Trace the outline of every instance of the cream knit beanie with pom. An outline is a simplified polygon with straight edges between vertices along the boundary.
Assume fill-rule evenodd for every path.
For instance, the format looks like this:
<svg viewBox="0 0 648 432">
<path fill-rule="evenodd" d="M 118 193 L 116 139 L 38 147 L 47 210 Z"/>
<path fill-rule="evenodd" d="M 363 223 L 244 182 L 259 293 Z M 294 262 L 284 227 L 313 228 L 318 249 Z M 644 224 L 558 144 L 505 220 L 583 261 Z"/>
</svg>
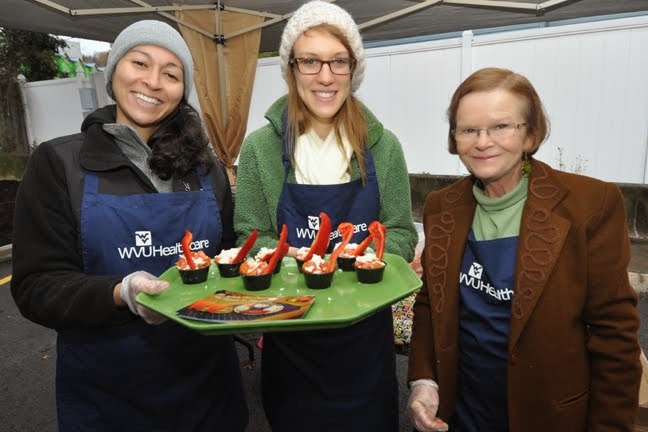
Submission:
<svg viewBox="0 0 648 432">
<path fill-rule="evenodd" d="M 353 71 L 351 86 L 353 93 L 358 89 L 364 77 L 365 61 L 362 41 L 357 24 L 348 12 L 336 5 L 322 1 L 310 1 L 299 8 L 288 21 L 284 29 L 279 50 L 282 74 L 285 80 L 289 71 L 289 62 L 293 45 L 298 38 L 308 29 L 321 24 L 328 24 L 339 28 L 348 41 L 352 50 L 351 56 L 356 59 L 356 65 Z"/>
</svg>

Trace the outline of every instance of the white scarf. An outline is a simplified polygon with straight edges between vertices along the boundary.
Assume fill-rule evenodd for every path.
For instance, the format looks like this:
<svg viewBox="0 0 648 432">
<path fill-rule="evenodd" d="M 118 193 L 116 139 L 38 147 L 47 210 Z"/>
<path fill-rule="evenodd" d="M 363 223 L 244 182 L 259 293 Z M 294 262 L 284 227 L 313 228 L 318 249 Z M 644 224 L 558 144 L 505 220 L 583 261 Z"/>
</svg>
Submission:
<svg viewBox="0 0 648 432">
<path fill-rule="evenodd" d="M 323 141 L 314 130 L 311 129 L 298 138 L 294 154 L 295 164 L 295 174 L 297 183 L 302 184 L 321 185 L 346 183 L 350 181 L 349 164 L 352 154 L 352 148 L 346 136 L 342 130 L 342 141 L 345 153 L 341 151 L 337 143 L 333 129 Z"/>
</svg>

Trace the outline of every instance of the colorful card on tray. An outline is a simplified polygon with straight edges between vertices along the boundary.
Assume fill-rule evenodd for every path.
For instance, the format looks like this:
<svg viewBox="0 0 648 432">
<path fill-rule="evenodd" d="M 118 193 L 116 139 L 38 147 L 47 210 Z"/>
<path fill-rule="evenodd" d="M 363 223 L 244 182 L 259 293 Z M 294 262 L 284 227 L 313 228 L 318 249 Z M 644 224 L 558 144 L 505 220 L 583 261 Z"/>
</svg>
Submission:
<svg viewBox="0 0 648 432">
<path fill-rule="evenodd" d="M 258 295 L 224 290 L 220 290 L 191 303 L 177 311 L 178 316 L 186 319 L 218 323 L 223 323 L 247 321 L 264 321 L 294 319 L 302 318 L 307 312 L 315 299 L 315 295 L 282 296 Z"/>
</svg>

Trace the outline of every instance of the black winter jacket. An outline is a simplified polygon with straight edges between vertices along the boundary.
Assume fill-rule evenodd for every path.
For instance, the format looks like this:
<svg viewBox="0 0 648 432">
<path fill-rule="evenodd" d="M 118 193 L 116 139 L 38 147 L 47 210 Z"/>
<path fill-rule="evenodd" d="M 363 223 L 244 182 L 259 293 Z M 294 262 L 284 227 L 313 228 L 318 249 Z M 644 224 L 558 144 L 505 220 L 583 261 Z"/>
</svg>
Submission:
<svg viewBox="0 0 648 432">
<path fill-rule="evenodd" d="M 18 308 L 27 319 L 53 329 L 80 329 L 113 325 L 137 318 L 127 308 L 115 307 L 113 299 L 113 289 L 125 275 L 93 276 L 84 274 L 79 224 L 85 171 L 93 171 L 99 176 L 99 193 L 118 195 L 158 193 L 150 181 L 120 150 L 112 136 L 103 131 L 102 124 L 115 122 L 116 106 L 108 106 L 91 113 L 82 124 L 82 133 L 58 138 L 39 145 L 30 158 L 17 194 L 14 221 L 11 291 Z M 234 247 L 235 237 L 232 227 L 233 203 L 228 177 L 222 164 L 218 160 L 210 172 L 210 177 L 220 210 L 223 227 L 222 248 Z M 173 191 L 185 191 L 184 183 L 189 184 L 192 191 L 201 189 L 198 176 L 192 171 L 186 177 L 173 180 Z"/>
</svg>

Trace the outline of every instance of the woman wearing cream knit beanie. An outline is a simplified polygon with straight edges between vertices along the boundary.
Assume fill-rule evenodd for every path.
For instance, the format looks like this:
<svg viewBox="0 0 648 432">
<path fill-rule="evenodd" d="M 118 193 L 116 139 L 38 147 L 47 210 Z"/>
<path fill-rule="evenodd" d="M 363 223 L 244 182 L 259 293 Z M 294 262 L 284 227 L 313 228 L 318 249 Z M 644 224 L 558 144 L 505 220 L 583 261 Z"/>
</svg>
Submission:
<svg viewBox="0 0 648 432">
<path fill-rule="evenodd" d="M 352 56 L 356 61 L 352 77 L 352 91 L 357 91 L 364 77 L 365 63 L 362 39 L 357 25 L 351 16 L 343 9 L 333 4 L 322 1 L 311 1 L 297 10 L 287 23 L 283 32 L 279 51 L 282 74 L 286 80 L 289 69 L 289 62 L 292 49 L 295 42 L 301 35 L 309 29 L 324 24 L 335 26 L 342 32 L 350 47 Z"/>
<path fill-rule="evenodd" d="M 287 225 L 291 255 L 308 248 L 319 229 L 319 216 L 322 212 L 329 216 L 333 230 L 328 250 L 329 254 L 341 239 L 336 227 L 343 221 L 355 225 L 351 243 L 359 243 L 367 237 L 370 223 L 377 220 L 387 227 L 385 251 L 411 261 L 418 237 L 412 221 L 408 173 L 400 143 L 354 95 L 364 77 L 365 59 L 358 26 L 343 8 L 321 1 L 311 1 L 298 9 L 285 26 L 279 51 L 283 75 L 288 85 L 288 94 L 275 102 L 265 114 L 270 123 L 246 137 L 239 158 L 234 224 L 239 239 L 246 239 L 254 229 L 259 233 L 255 247 L 275 247 L 280 226 Z M 262 363 L 262 386 L 264 410 L 274 432 L 345 432 L 350 431 L 395 432 L 399 429 L 398 397 L 391 307 L 366 311 L 369 315 L 358 323 L 341 328 L 264 334 Z M 327 296 L 323 295 L 315 300 L 333 318 L 339 318 L 339 299 L 327 303 Z M 330 290 L 372 288 L 343 285 L 341 274 L 335 273 Z M 386 275 L 397 270 L 385 268 Z M 348 302 L 357 301 L 351 293 Z"/>
</svg>

